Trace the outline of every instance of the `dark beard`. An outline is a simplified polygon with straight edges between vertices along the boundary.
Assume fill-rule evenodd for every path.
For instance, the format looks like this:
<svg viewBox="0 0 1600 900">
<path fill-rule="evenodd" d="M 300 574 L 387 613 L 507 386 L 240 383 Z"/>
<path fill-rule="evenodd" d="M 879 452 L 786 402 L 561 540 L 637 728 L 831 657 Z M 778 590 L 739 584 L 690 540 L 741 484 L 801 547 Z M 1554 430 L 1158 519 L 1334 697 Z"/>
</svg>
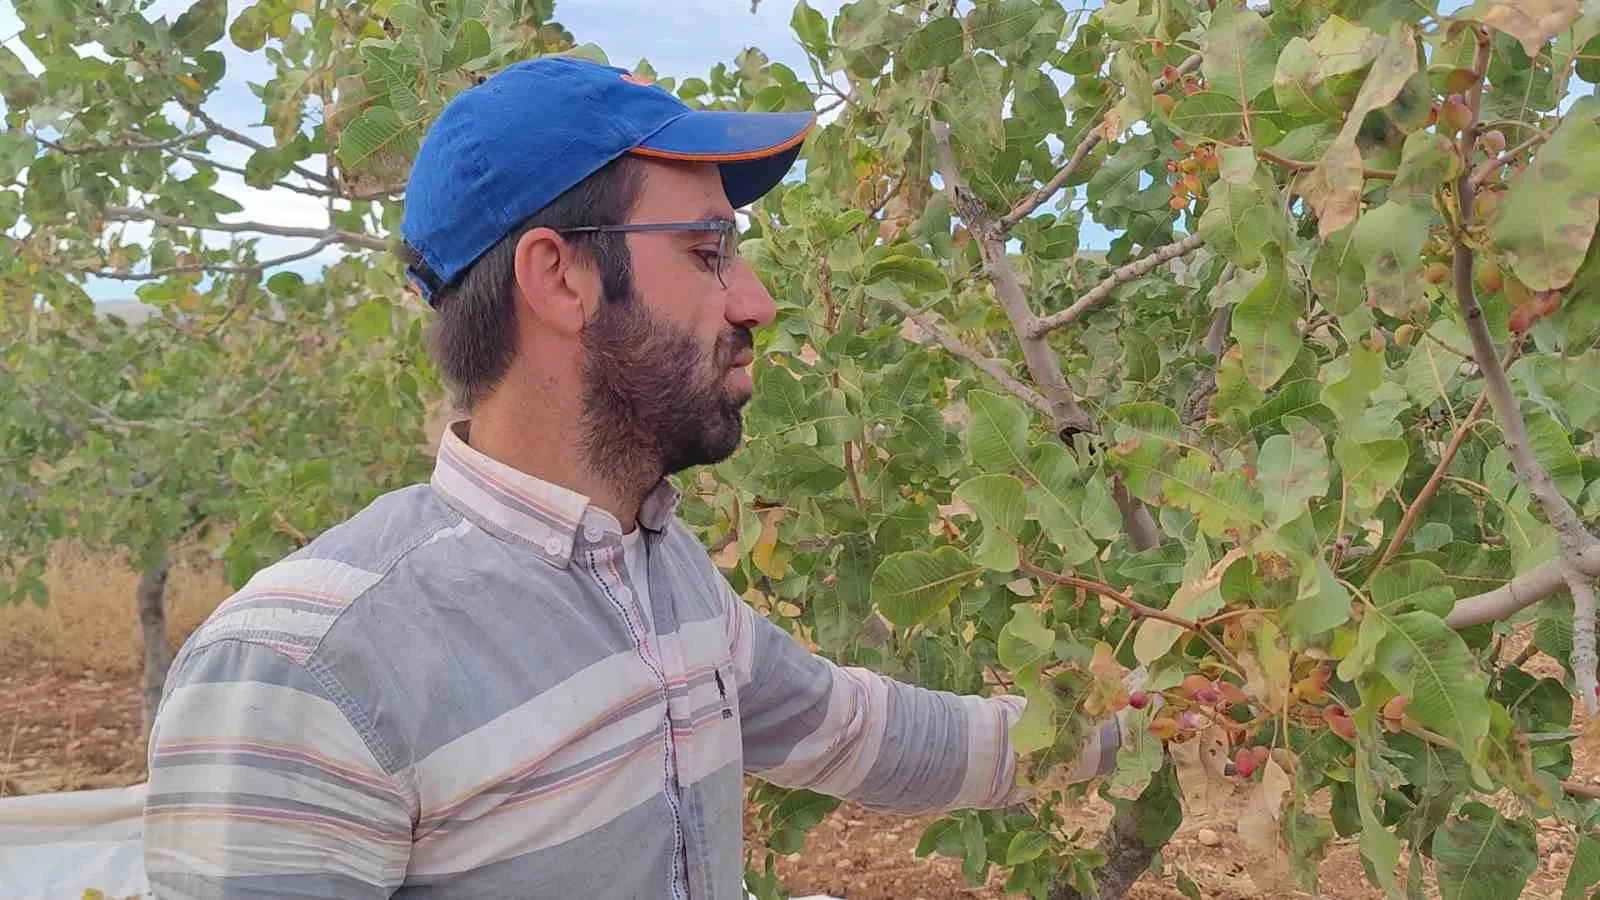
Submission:
<svg viewBox="0 0 1600 900">
<path fill-rule="evenodd" d="M 753 347 L 753 336 L 747 328 L 731 328 L 719 337 L 708 367 L 691 334 L 650 317 L 641 299 L 631 293 L 620 298 L 605 297 L 596 316 L 583 333 L 585 397 L 583 449 L 588 462 L 602 478 L 618 489 L 641 493 L 649 490 L 659 478 L 694 466 L 722 462 L 737 448 L 742 436 L 741 408 L 749 398 L 730 394 L 724 382 L 736 353 Z"/>
</svg>

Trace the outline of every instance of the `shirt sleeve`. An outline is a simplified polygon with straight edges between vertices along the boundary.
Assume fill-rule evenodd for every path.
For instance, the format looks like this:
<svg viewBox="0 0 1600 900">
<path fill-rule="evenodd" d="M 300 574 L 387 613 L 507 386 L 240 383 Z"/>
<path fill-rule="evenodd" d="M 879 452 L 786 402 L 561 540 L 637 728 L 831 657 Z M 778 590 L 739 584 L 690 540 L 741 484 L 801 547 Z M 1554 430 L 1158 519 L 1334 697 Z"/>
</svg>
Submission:
<svg viewBox="0 0 1600 900">
<path fill-rule="evenodd" d="M 908 813 L 1005 806 L 1027 798 L 1016 784 L 1016 756 L 1009 739 L 1009 727 L 1020 717 L 1026 700 L 1019 696 L 975 697 L 905 684 L 863 668 L 840 666 L 806 649 L 789 634 L 751 608 L 723 582 L 729 608 L 729 640 L 737 678 L 745 768 L 752 775 L 783 787 L 802 787 L 849 800 L 870 809 Z M 1113 718 L 1094 731 L 1068 777 L 1075 782 L 1107 773 L 1114 766 L 1119 740 L 1118 722 Z"/>
<path fill-rule="evenodd" d="M 259 644 L 228 638 L 184 655 L 171 677 L 152 729 L 143 837 L 146 871 L 155 898 L 388 897 L 402 883 L 409 855 L 413 803 L 378 762 L 364 737 L 334 700 L 343 691 L 326 676 L 317 677 L 285 654 Z"/>
</svg>

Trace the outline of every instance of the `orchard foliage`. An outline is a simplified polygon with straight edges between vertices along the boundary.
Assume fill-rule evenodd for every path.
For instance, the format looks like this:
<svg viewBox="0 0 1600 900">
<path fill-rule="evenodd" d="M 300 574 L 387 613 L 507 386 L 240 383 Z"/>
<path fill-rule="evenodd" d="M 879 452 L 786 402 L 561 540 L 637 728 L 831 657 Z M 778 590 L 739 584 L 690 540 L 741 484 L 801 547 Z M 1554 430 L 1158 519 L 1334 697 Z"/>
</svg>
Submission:
<svg viewBox="0 0 1600 900">
<path fill-rule="evenodd" d="M 1319 861 L 1336 836 L 1358 839 L 1368 878 L 1390 895 L 1515 896 L 1535 867 L 1534 820 L 1554 817 L 1579 836 L 1567 894 L 1580 897 L 1600 878 L 1595 806 L 1571 792 L 1574 697 L 1595 711 L 1594 589 L 1600 546 L 1587 527 L 1600 511 L 1600 249 L 1600 7 L 1591 0 L 1486 0 L 1441 11 L 1432 0 L 1295 0 L 1257 9 L 1231 0 L 1114 0 L 1089 13 L 1052 0 L 857 0 L 829 19 L 800 0 L 791 19 L 805 69 L 774 63 L 754 47 L 703 76 L 636 68 L 693 105 L 826 111 L 797 179 L 754 206 L 743 249 L 776 296 L 781 316 L 765 334 L 744 449 L 720 467 L 684 475 L 685 515 L 750 602 L 830 657 L 954 692 L 1020 691 L 1030 702 L 1011 735 L 1038 795 L 1017 809 L 952 815 L 929 829 L 918 852 L 958 856 L 973 881 L 998 866 L 1009 888 L 1042 896 L 1121 895 L 1185 816 L 1236 823 L 1259 891 L 1315 886 Z M 27 0 L 22 40 L 46 67 L 37 78 L 0 50 L 8 129 L 0 143 L 0 212 L 17 253 L 1 264 L 7 319 L 40 330 L 1 355 L 2 452 L 42 488 L 5 514 L 61 533 L 118 499 L 108 472 L 174 473 L 142 488 L 162 510 L 196 490 L 241 522 L 238 576 L 260 562 L 258 509 L 278 509 L 304 532 L 409 471 L 399 429 L 435 387 L 414 340 L 420 312 L 385 256 L 357 252 L 314 284 L 267 279 L 248 244 L 212 251 L 195 236 L 238 209 L 216 189 L 218 147 L 246 148 L 245 181 L 329 198 L 330 229 L 300 236 L 357 251 L 379 248 L 399 217 L 406 167 L 430 119 L 453 92 L 531 52 L 604 53 L 562 31 L 548 2 L 261 0 L 227 23 L 222 4 L 202 0 L 174 22 L 145 20 L 129 1 Z M 98 340 L 148 346 L 159 370 L 96 355 L 75 274 L 90 266 L 149 273 L 160 323 Z M 1093 787 L 1120 809 L 1099 842 L 1064 827 L 1060 810 L 1086 789 L 1056 790 L 1048 779 L 1100 718 L 1121 710 L 1131 726 L 1114 775 Z M 274 143 L 231 135 L 203 112 L 224 73 L 222 40 L 271 60 L 276 77 L 255 87 Z M 771 838 L 751 856 L 751 889 L 774 895 L 773 854 L 795 849 L 834 801 L 762 787 L 753 798 Z M 240 364 L 246 383 L 216 377 L 239 347 L 280 361 L 292 382 L 245 418 L 213 415 L 257 391 L 272 366 Z M 233 289 L 258 325 L 274 315 L 322 323 L 253 330 L 231 319 Z M 154 221 L 150 240 L 124 243 L 111 220 Z M 326 342 L 285 363 L 288 343 L 315 332 Z M 337 458 L 305 485 L 300 469 L 337 448 Z M 1538 653 L 1560 663 L 1560 679 L 1527 670 Z M 58 422 L 32 397 L 69 398 Z M 71 50 L 93 35 L 110 61 Z M 109 433 L 102 419 L 159 423 Z M 171 97 L 189 114 L 179 125 L 160 108 Z"/>
</svg>

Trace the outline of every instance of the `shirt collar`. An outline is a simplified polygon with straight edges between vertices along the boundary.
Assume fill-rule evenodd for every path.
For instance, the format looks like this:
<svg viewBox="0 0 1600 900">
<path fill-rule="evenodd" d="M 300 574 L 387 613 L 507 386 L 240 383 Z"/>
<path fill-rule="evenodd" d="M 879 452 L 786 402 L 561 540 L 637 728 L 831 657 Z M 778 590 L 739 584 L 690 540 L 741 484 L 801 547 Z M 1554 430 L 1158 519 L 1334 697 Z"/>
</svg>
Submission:
<svg viewBox="0 0 1600 900">
<path fill-rule="evenodd" d="M 500 535 L 526 543 L 536 553 L 559 567 L 565 567 L 579 544 L 597 542 L 623 531 L 615 516 L 591 503 L 587 496 L 520 471 L 486 455 L 468 444 L 469 419 L 457 419 L 445 427 L 430 484 L 453 506 L 482 527 Z M 638 520 L 641 526 L 655 533 L 664 530 L 676 512 L 681 493 L 664 477 L 643 501 Z"/>
</svg>

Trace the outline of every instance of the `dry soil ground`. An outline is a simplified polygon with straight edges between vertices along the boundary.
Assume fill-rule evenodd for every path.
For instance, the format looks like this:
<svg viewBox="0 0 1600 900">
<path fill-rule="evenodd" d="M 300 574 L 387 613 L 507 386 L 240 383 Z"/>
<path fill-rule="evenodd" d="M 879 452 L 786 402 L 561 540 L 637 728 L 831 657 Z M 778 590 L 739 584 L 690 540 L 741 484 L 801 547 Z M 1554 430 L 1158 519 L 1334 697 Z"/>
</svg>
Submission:
<svg viewBox="0 0 1600 900">
<path fill-rule="evenodd" d="M 0 795 L 92 788 L 136 783 L 144 779 L 144 749 L 139 736 L 138 626 L 132 603 L 135 574 L 116 564 L 63 549 L 49 572 L 53 603 L 47 608 L 0 609 L 0 772 Z M 917 839 L 935 817 L 890 817 L 842 805 L 812 834 L 801 852 L 779 859 L 779 875 L 797 897 L 820 892 L 851 899 L 1001 898 L 998 876 L 982 887 L 965 884 L 955 859 L 915 857 Z M 1147 875 L 1130 894 L 1138 900 L 1182 897 L 1175 886 L 1179 872 L 1194 880 L 1205 898 L 1251 898 L 1261 896 L 1243 869 L 1238 838 L 1226 826 L 1216 827 L 1219 846 L 1203 846 L 1199 839 L 1200 823 L 1187 823 L 1169 846 L 1162 875 Z M 186 562 L 177 567 L 170 582 L 171 636 L 175 646 L 228 592 L 212 567 Z M 1559 897 L 1570 863 L 1572 838 L 1554 822 L 1539 825 L 1540 866 L 1524 897 Z M 1339 841 L 1322 866 L 1322 896 L 1342 900 L 1382 896 L 1366 884 L 1354 841 Z M 1110 815 L 1108 805 L 1093 799 L 1069 812 L 1069 821 L 1096 834 Z M 1578 777 L 1600 785 L 1600 745 L 1580 746 Z M 747 838 L 753 846 L 763 837 L 747 826 Z"/>
</svg>

